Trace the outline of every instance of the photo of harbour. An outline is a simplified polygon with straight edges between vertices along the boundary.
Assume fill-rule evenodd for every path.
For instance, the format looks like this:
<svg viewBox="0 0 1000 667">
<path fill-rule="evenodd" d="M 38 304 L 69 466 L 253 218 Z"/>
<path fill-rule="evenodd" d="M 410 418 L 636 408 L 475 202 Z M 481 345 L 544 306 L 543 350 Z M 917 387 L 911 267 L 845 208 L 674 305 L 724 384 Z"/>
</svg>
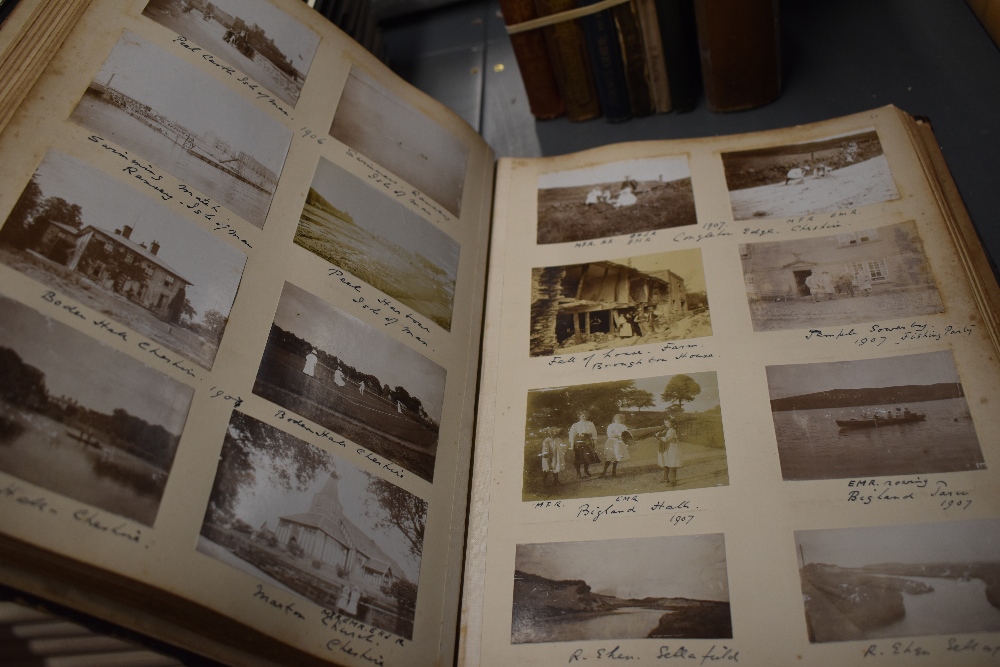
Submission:
<svg viewBox="0 0 1000 667">
<path fill-rule="evenodd" d="M 813 643 L 931 635 L 1000 632 L 1000 521 L 993 519 L 984 520 L 860 528 L 795 531 L 809 640 Z"/>
<path fill-rule="evenodd" d="M 928 353 L 868 360 L 768 366 L 766 370 L 782 475 L 785 480 L 830 479 L 983 470 L 985 463 L 961 382 L 950 351 Z"/>
</svg>

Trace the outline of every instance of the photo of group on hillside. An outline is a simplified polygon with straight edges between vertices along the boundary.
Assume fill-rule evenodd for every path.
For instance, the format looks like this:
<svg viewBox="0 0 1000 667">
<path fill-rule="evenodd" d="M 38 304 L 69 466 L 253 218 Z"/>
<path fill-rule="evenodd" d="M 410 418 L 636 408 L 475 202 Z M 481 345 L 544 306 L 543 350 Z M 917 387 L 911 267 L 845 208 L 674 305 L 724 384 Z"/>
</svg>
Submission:
<svg viewBox="0 0 1000 667">
<path fill-rule="evenodd" d="M 729 481 L 717 377 L 713 371 L 532 390 L 528 392 L 522 500 L 592 497 L 727 485 Z"/>
</svg>

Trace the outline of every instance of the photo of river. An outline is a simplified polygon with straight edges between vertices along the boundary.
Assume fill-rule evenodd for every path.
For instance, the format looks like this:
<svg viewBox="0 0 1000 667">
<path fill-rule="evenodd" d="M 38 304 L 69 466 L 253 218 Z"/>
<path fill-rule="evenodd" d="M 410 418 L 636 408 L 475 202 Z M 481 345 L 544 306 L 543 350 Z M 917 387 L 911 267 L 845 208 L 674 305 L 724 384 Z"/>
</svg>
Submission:
<svg viewBox="0 0 1000 667">
<path fill-rule="evenodd" d="M 1000 632 L 1000 519 L 946 522 L 946 523 L 803 531 L 796 531 L 802 590 L 810 642 L 824 642 L 961 633 Z"/>
</svg>

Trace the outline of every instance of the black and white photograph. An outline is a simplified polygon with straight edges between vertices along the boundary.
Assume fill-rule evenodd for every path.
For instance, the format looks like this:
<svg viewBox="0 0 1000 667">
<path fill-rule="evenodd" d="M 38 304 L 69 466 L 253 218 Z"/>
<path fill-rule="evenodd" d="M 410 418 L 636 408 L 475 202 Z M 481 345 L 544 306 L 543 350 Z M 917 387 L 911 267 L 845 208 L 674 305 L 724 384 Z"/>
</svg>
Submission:
<svg viewBox="0 0 1000 667">
<path fill-rule="evenodd" d="M 393 93 L 380 82 L 363 70 L 355 66 L 351 69 L 330 129 L 331 136 L 387 169 L 432 199 L 436 204 L 455 217 L 460 217 L 465 179 L 469 156 L 469 147 L 448 129 Z"/>
<path fill-rule="evenodd" d="M 737 152 L 723 153 L 722 157 L 734 220 L 746 220 L 800 216 L 851 209 L 900 198 L 890 169 L 875 129 L 806 143 L 778 146 Z"/>
<path fill-rule="evenodd" d="M 690 170 L 686 156 L 632 160 L 603 164 L 586 168 L 541 174 L 538 179 L 538 203 L 537 244 L 572 242 L 697 224 Z"/>
<path fill-rule="evenodd" d="M 529 349 L 531 356 L 547 356 L 710 336 L 712 329 L 701 251 L 696 248 L 655 254 L 577 264 L 532 269 Z"/>
<path fill-rule="evenodd" d="M 244 270 L 247 256 L 157 202 L 76 159 L 50 150 L 30 180 L 0 231 L 0 261 L 87 307 L 100 312 L 209 370 L 213 365 Z"/>
<path fill-rule="evenodd" d="M 116 526 L 113 515 L 147 526 L 153 526 L 194 394 L 192 388 L 14 300 L 0 296 L 0 440 L 0 471 L 97 509 L 86 513 L 103 525 Z"/>
<path fill-rule="evenodd" d="M 921 524 L 798 531 L 795 536 L 809 642 L 864 641 L 902 637 L 1000 632 L 1000 521 L 992 519 Z"/>
<path fill-rule="evenodd" d="M 302 597 L 321 607 L 407 639 L 412 639 L 419 573 L 427 514 L 427 502 L 387 481 L 366 472 L 337 455 L 328 453 L 250 416 L 234 410 L 226 433 L 215 479 L 196 550 L 286 592 Z"/>
<path fill-rule="evenodd" d="M 951 352 L 945 351 L 864 360 L 767 366 L 766 373 L 782 475 L 785 480 L 831 479 L 923 474 L 981 470 L 986 467 L 965 394 Z"/>
<path fill-rule="evenodd" d="M 302 211 L 294 239 L 295 243 L 403 303 L 447 330 L 451 329 L 455 287 L 461 246 L 454 239 L 404 206 L 327 160 L 321 158 Z"/>
<path fill-rule="evenodd" d="M 296 104 L 320 40 L 318 34 L 265 0 L 150 0 L 142 14 L 196 45 L 248 75 L 278 98 L 292 106 Z"/>
<path fill-rule="evenodd" d="M 729 480 L 717 376 L 714 372 L 694 373 L 538 389 L 528 391 L 522 501 L 551 499 L 612 496 L 728 485 Z"/>
<path fill-rule="evenodd" d="M 732 631 L 724 534 L 694 535 L 594 541 L 521 544 L 516 546 L 511 637 L 511 644 L 656 638 L 667 639 L 732 639 Z"/>
<path fill-rule="evenodd" d="M 292 284 L 285 283 L 254 385 L 253 393 L 326 427 L 428 481 L 433 480 L 446 377 L 445 369 L 395 339 Z"/>
<path fill-rule="evenodd" d="M 829 326 L 934 314 L 945 310 L 914 221 L 908 221 L 874 228 L 811 238 L 741 244 L 739 248 L 752 323 L 755 331 L 765 331 Z"/>
<path fill-rule="evenodd" d="M 208 75 L 133 33 L 126 32 L 120 39 L 72 113 L 71 120 L 150 161 L 153 172 L 160 168 L 221 204 L 256 227 L 263 227 L 291 141 L 292 131 L 255 106 L 252 101 L 226 88 Z"/>
</svg>

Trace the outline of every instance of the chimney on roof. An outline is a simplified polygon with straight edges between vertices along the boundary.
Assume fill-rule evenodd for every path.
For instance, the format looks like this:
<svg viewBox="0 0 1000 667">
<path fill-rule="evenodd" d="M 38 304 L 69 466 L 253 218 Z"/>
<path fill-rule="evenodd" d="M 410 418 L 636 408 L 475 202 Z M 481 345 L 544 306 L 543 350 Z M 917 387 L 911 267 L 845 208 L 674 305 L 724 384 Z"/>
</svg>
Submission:
<svg viewBox="0 0 1000 667">
<path fill-rule="evenodd" d="M 114 232 L 115 235 L 121 235 L 122 230 L 120 229 L 115 229 Z"/>
<path fill-rule="evenodd" d="M 124 225 L 121 234 L 125 239 L 130 239 L 131 234 L 133 230 L 133 227 L 128 225 Z"/>
<path fill-rule="evenodd" d="M 140 243 L 140 248 L 141 246 L 144 250 L 147 247 L 145 243 L 143 242 L 144 243 Z"/>
<path fill-rule="evenodd" d="M 160 248 L 160 244 L 156 241 L 155 240 L 151 242 L 150 247 L 149 249 L 151 254 L 155 256 Z"/>
</svg>

